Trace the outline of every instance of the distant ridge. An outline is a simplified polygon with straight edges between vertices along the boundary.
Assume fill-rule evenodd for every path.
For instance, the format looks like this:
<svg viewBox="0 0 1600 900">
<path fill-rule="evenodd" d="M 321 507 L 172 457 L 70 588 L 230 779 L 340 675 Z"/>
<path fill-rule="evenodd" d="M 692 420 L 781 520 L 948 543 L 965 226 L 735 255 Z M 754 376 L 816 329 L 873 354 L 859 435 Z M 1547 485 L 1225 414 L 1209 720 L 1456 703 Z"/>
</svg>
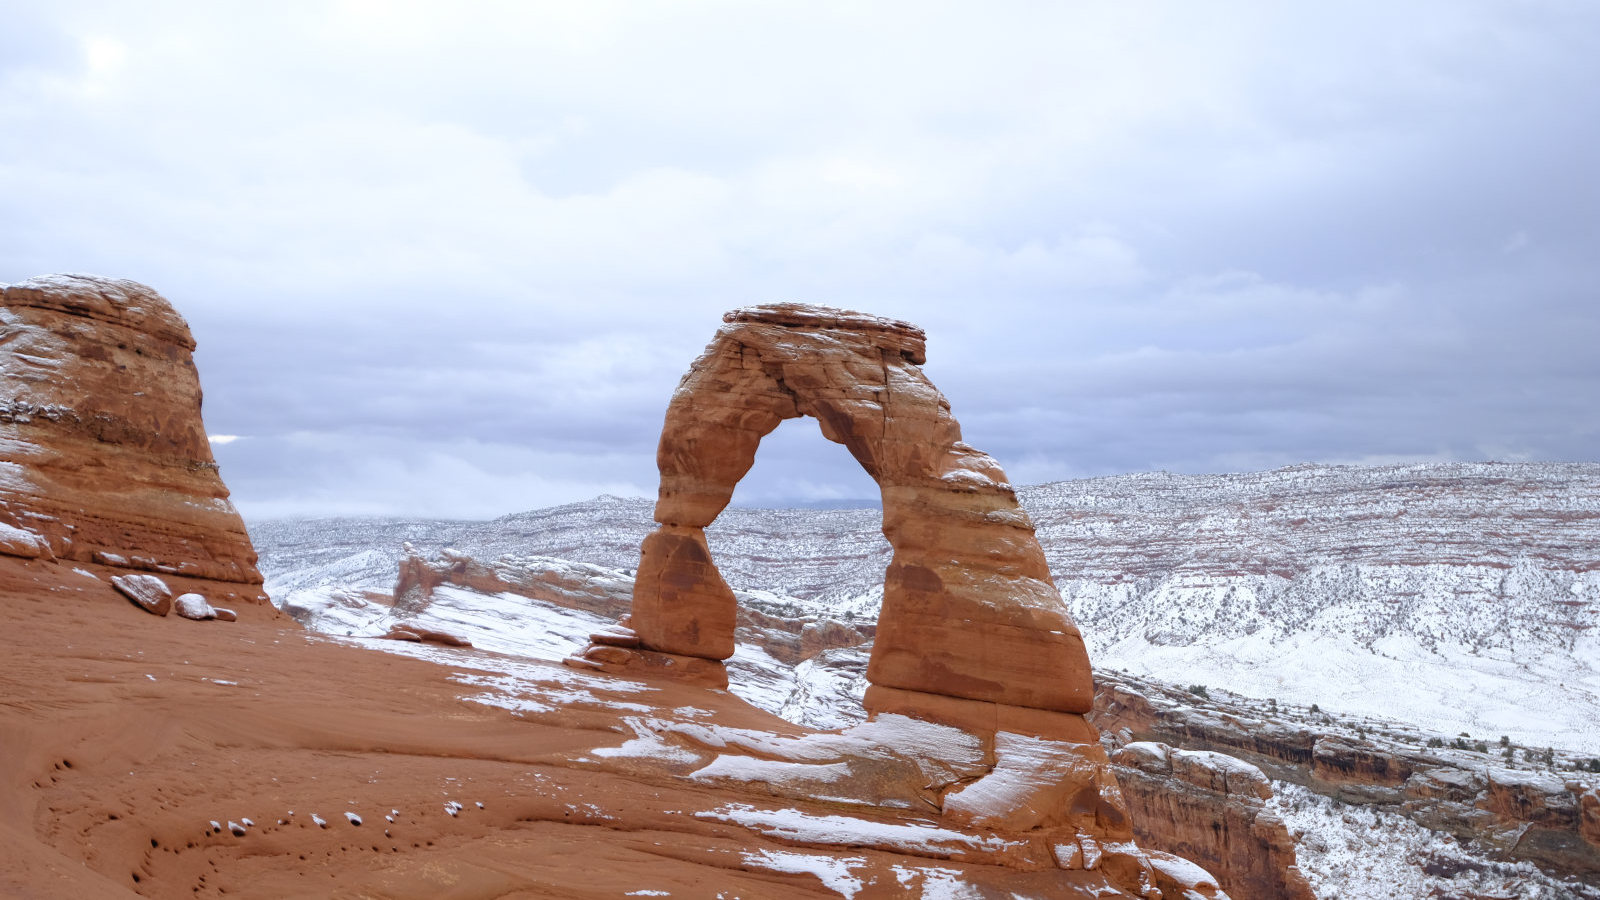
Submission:
<svg viewBox="0 0 1600 900">
<path fill-rule="evenodd" d="M 1094 664 L 1181 683 L 1223 685 L 1247 695 L 1404 719 L 1445 732 L 1496 730 L 1528 743 L 1600 750 L 1600 463 L 1431 463 L 1376 466 L 1297 465 L 1265 472 L 1221 475 L 1131 474 L 1052 483 L 1020 489 L 1021 503 L 1033 519 L 1057 584 L 1089 641 Z M 484 561 L 510 553 L 550 556 L 632 572 L 654 508 L 649 499 L 612 497 L 507 515 L 491 522 L 385 519 L 278 520 L 250 523 L 272 596 L 321 583 L 386 591 L 393 585 L 404 540 L 427 556 L 451 546 Z M 730 585 L 793 597 L 822 614 L 874 616 L 890 554 L 877 509 L 730 509 L 707 531 L 711 550 Z"/>
</svg>

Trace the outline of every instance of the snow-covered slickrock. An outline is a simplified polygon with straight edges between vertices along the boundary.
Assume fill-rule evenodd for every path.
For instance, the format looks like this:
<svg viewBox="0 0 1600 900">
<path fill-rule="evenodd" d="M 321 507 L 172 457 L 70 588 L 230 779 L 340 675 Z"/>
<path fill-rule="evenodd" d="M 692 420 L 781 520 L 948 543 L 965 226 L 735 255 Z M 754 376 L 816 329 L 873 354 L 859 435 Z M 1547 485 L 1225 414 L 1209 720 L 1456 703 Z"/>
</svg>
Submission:
<svg viewBox="0 0 1600 900">
<path fill-rule="evenodd" d="M 737 483 L 749 471 L 762 438 L 787 418 L 815 416 L 826 438 L 844 445 L 879 485 L 883 501 L 883 532 L 892 547 L 868 678 L 867 707 L 992 729 L 1000 727 L 1080 742 L 1095 740 L 1080 716 L 1091 708 L 1093 688 L 1083 640 L 1056 591 L 1031 523 L 997 462 L 964 442 L 948 403 L 919 368 L 925 357 L 923 332 L 910 324 L 857 313 L 799 304 L 774 304 L 730 311 L 712 342 L 691 367 L 669 403 L 657 457 L 662 480 L 654 518 L 660 526 L 643 540 L 631 619 L 645 658 L 655 652 L 689 660 L 720 661 L 734 655 L 737 603 L 711 556 L 704 531 L 729 503 Z M 585 655 L 595 662 L 619 662 L 631 655 L 598 646 Z"/>
<path fill-rule="evenodd" d="M 201 417 L 201 388 L 191 354 L 195 345 L 184 319 L 155 290 L 129 281 L 78 275 L 52 275 L 0 287 L 0 517 L 0 536 L 20 531 L 34 536 L 33 549 L 13 539 L 0 547 L 21 546 L 20 555 L 205 580 L 227 586 L 211 594 L 264 602 L 255 551 L 218 473 Z"/>
</svg>

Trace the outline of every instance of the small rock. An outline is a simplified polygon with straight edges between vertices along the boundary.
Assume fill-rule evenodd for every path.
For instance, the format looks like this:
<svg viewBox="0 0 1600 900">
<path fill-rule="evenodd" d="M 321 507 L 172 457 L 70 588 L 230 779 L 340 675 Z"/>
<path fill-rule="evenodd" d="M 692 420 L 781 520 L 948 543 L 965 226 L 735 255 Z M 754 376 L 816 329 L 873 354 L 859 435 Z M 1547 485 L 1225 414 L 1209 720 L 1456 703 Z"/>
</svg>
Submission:
<svg viewBox="0 0 1600 900">
<path fill-rule="evenodd" d="M 356 826 L 362 825 L 362 820 L 360 816 L 352 812 L 347 812 L 344 814 L 351 825 Z"/>
<path fill-rule="evenodd" d="M 219 607 L 213 607 L 215 618 L 220 621 L 232 622 L 237 620 L 237 615 L 233 610 Z"/>
<path fill-rule="evenodd" d="M 246 832 L 246 827 L 239 823 L 229 820 L 228 825 L 229 829 L 232 834 L 239 837 L 245 836 Z"/>
<path fill-rule="evenodd" d="M 409 624 L 405 626 L 394 626 L 382 637 L 386 639 L 419 642 L 429 642 L 455 647 L 472 647 L 469 640 L 450 633 L 437 630 L 418 627 L 413 624 Z"/>
<path fill-rule="evenodd" d="M 170 589 L 159 577 L 144 574 L 117 575 L 111 579 L 113 586 L 137 605 L 151 613 L 160 616 L 167 616 L 173 607 L 173 596 Z"/>
<path fill-rule="evenodd" d="M 42 537 L 32 532 L 0 522 L 0 554 L 32 559 L 34 558 L 53 559 L 48 542 Z"/>
<path fill-rule="evenodd" d="M 173 607 L 179 616 L 194 620 L 206 620 L 217 618 L 217 613 L 204 596 L 197 593 L 186 593 L 177 597 L 173 603 Z"/>
</svg>

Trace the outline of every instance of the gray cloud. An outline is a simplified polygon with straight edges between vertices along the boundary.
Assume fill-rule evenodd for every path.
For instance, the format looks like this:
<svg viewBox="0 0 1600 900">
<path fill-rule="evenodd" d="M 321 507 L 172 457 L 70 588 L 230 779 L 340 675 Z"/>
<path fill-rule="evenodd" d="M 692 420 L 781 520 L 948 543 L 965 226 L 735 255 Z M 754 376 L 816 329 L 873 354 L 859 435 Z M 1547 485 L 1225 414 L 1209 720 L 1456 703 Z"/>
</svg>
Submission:
<svg viewBox="0 0 1600 900">
<path fill-rule="evenodd" d="M 295 3 L 250 9 L 178 2 L 154 12 L 109 3 L 0 4 L 0 281 L 51 271 L 94 271 L 146 280 L 173 300 L 195 329 L 212 433 L 244 436 L 217 451 L 240 506 L 253 515 L 330 511 L 486 515 L 600 492 L 652 492 L 655 435 L 673 385 L 730 307 L 773 299 L 811 300 L 907 318 L 930 332 L 930 376 L 950 397 L 971 442 L 995 454 L 1019 482 L 1154 468 L 1208 472 L 1301 462 L 1431 458 L 1595 459 L 1600 223 L 1600 11 L 1564 2 L 1441 2 L 1304 8 L 1257 2 L 972 8 L 959 5 L 521 4 Z M 769 438 L 740 502 L 858 497 L 872 491 L 847 455 L 800 423 Z"/>
</svg>

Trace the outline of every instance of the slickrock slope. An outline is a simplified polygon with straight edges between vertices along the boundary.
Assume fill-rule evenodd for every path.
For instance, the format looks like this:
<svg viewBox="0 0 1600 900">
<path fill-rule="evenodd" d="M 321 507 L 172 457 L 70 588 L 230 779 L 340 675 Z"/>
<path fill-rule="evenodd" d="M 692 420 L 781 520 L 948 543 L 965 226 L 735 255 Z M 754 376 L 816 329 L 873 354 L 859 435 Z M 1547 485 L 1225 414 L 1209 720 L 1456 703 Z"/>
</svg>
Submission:
<svg viewBox="0 0 1600 900">
<path fill-rule="evenodd" d="M 217 599 L 265 603 L 254 549 L 216 469 L 201 417 L 201 391 L 191 354 L 195 344 L 184 321 L 158 293 L 133 282 L 86 276 L 56 275 L 0 287 L 0 541 L 0 553 L 156 573 Z"/>
<path fill-rule="evenodd" d="M 175 628 L 121 600 L 102 578 L 83 574 L 66 584 L 48 562 L 0 557 L 0 612 L 31 629 L 0 668 L 0 731 L 6 764 L 0 771 L 0 895 L 50 898 L 355 896 L 488 898 L 509 896 L 856 897 L 950 896 L 1131 897 L 1116 884 L 1139 874 L 1128 849 L 1117 844 L 1040 842 L 1016 827 L 966 826 L 938 809 L 960 807 L 981 818 L 985 795 L 1017 778 L 1035 746 L 890 715 L 840 734 L 815 734 L 758 711 L 727 694 L 663 680 L 606 676 L 472 648 L 384 641 L 331 641 L 279 619 Z M 1173 896 L 1222 896 L 1181 861 L 1158 856 L 1145 876 Z"/>
<path fill-rule="evenodd" d="M 582 647 L 591 632 L 607 630 L 613 617 L 626 610 L 633 580 L 622 572 L 545 557 L 508 557 L 485 565 L 452 550 L 431 561 L 413 557 L 403 561 L 392 607 L 374 591 L 361 596 L 305 590 L 290 593 L 284 607 L 310 626 L 338 633 L 384 636 L 402 628 L 416 634 L 443 633 L 507 653 L 555 658 Z M 1311 900 L 1298 871 L 1292 837 L 1264 806 L 1266 780 L 1254 767 L 1221 755 L 1172 751 L 1188 764 L 1160 772 L 1119 759 L 1113 760 L 1141 849 L 1150 855 L 1169 850 L 1215 871 L 1221 887 L 1236 897 L 1273 896 Z M 728 665 L 732 690 L 757 706 L 796 721 L 832 729 L 855 729 L 865 720 L 862 704 L 870 636 L 858 626 L 803 614 L 805 607 L 791 598 L 741 592 L 737 652 Z M 832 635 L 842 647 L 828 647 L 806 637 L 820 632 Z M 1233 769 L 1254 773 L 1250 779 L 1225 777 Z"/>
</svg>

